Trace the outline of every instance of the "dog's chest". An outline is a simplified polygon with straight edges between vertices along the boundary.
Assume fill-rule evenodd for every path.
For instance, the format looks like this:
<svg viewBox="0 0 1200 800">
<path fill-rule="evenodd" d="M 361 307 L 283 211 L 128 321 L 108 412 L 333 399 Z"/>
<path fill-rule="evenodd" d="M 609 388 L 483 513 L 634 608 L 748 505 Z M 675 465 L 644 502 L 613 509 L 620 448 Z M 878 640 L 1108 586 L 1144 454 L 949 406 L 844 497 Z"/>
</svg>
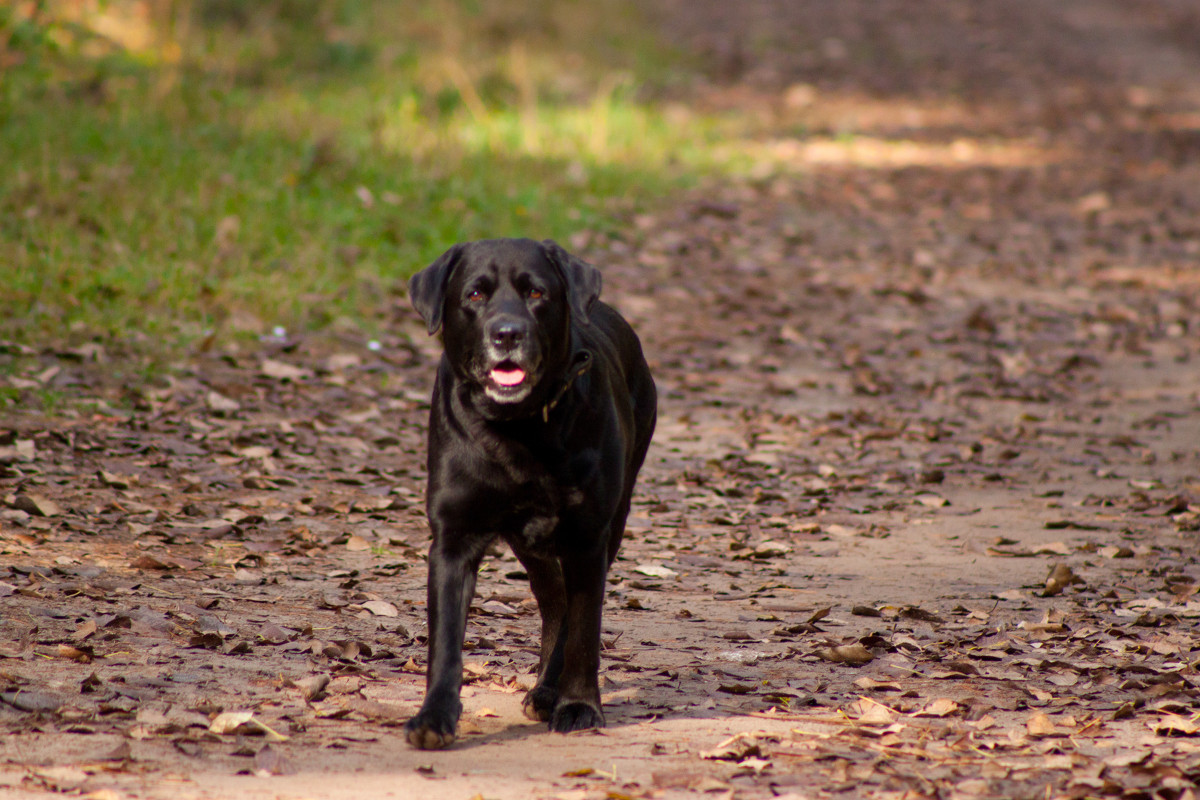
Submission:
<svg viewBox="0 0 1200 800">
<path fill-rule="evenodd" d="M 578 514 L 586 505 L 589 470 L 581 469 L 577 459 L 558 458 L 540 459 L 527 452 L 515 458 L 510 450 L 509 457 L 494 465 L 500 472 L 486 482 L 502 491 L 493 495 L 498 501 L 493 508 L 499 533 L 530 549 L 548 549 L 564 520 Z"/>
<path fill-rule="evenodd" d="M 583 504 L 584 492 L 570 482 L 565 482 L 547 472 L 534 480 L 515 485 L 501 509 L 500 533 L 515 540 L 527 549 L 549 549 L 564 518 L 568 517 Z"/>
</svg>

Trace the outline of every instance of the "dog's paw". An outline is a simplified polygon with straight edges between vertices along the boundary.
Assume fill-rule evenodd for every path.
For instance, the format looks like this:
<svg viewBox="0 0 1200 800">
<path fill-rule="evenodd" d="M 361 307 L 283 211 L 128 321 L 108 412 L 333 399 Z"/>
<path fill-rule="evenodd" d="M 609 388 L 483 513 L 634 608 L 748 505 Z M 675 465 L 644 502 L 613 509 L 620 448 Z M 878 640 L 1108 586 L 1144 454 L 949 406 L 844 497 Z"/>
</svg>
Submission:
<svg viewBox="0 0 1200 800">
<path fill-rule="evenodd" d="M 522 709 L 525 716 L 534 721 L 547 722 L 551 719 L 558 699 L 558 694 L 556 690 L 545 686 L 536 686 L 525 695 Z"/>
<path fill-rule="evenodd" d="M 412 747 L 424 750 L 443 749 L 450 746 L 455 740 L 457 723 L 455 719 L 433 712 L 422 710 L 405 724 L 404 728 L 407 740 Z"/>
<path fill-rule="evenodd" d="M 562 703 L 556 707 L 550 720 L 550 729 L 557 732 L 566 733 L 572 731 L 603 727 L 605 723 L 603 715 L 599 708 L 589 703 L 577 701 Z"/>
</svg>

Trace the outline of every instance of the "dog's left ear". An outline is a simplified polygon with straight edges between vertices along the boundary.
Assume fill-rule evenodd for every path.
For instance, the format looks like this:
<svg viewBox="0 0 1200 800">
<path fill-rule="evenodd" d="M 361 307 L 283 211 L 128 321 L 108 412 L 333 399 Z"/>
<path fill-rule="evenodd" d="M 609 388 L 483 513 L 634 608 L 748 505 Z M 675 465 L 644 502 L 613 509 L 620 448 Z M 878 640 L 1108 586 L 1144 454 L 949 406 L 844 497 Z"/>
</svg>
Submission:
<svg viewBox="0 0 1200 800">
<path fill-rule="evenodd" d="M 441 328 L 446 289 L 451 272 L 462 256 L 464 244 L 460 243 L 451 247 L 430 265 L 413 276 L 408 283 L 408 290 L 411 303 L 426 322 L 429 334 L 433 335 Z"/>
<path fill-rule="evenodd" d="M 590 322 L 588 314 L 591 305 L 600 295 L 602 284 L 601 272 L 593 266 L 566 251 L 553 240 L 544 240 L 542 244 L 548 260 L 558 268 L 566 283 L 568 300 L 573 317 L 586 326 Z"/>
</svg>

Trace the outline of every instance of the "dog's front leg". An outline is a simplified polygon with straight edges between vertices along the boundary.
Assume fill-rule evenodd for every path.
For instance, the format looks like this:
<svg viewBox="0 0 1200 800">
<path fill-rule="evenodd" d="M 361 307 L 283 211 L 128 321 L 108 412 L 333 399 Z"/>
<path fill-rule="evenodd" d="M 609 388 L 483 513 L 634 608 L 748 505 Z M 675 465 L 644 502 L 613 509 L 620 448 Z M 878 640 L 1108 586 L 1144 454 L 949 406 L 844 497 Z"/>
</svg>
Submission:
<svg viewBox="0 0 1200 800">
<path fill-rule="evenodd" d="M 607 569 L 607 558 L 602 548 L 592 551 L 569 553 L 561 557 L 566 595 L 566 629 L 563 670 L 559 683 L 558 701 L 550 721 L 550 729 L 561 732 L 604 726 L 598 682 L 602 608 Z"/>
<path fill-rule="evenodd" d="M 463 543 L 460 539 L 448 545 L 446 536 L 436 534 L 429 555 L 429 573 L 427 595 L 428 627 L 428 660 L 426 676 L 426 694 L 421 710 L 404 725 L 409 744 L 420 749 L 441 749 L 453 743 L 462 706 L 460 698 L 463 665 L 462 650 L 468 611 L 474 591 L 477 572 L 487 541 Z"/>
</svg>

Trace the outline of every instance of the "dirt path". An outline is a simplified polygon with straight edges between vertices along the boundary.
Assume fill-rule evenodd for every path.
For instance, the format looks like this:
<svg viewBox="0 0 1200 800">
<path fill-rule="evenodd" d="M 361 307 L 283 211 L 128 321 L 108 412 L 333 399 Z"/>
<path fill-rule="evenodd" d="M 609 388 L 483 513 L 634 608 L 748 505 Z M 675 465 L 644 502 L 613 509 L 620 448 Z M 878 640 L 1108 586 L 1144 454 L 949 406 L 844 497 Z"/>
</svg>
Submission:
<svg viewBox="0 0 1200 800">
<path fill-rule="evenodd" d="M 15 415 L 0 448 L 0 727 L 0 796 L 349 798 L 900 797 L 1192 797 L 1200 769 L 1196 698 L 1200 405 L 1197 289 L 1200 260 L 1200 15 L 1187 3 L 764 2 L 730 15 L 725 4 L 661 1 L 663 30 L 713 63 L 713 85 L 696 88 L 695 102 L 761 115 L 763 138 L 747 177 L 705 187 L 611 241 L 582 233 L 572 245 L 605 268 L 609 296 L 642 331 L 663 396 L 660 424 L 606 606 L 604 687 L 609 729 L 559 737 L 521 718 L 518 705 L 535 663 L 536 612 L 515 559 L 501 552 L 485 566 L 469 633 L 463 743 L 447 753 L 407 749 L 397 728 L 417 706 L 423 678 L 423 423 L 435 349 L 408 314 L 376 350 L 359 340 L 270 341 L 257 351 L 197 357 L 168 388 L 139 392 L 136 413 L 47 422 Z M 86 353 L 45 353 L 46 365 L 95 376 Z"/>
</svg>

